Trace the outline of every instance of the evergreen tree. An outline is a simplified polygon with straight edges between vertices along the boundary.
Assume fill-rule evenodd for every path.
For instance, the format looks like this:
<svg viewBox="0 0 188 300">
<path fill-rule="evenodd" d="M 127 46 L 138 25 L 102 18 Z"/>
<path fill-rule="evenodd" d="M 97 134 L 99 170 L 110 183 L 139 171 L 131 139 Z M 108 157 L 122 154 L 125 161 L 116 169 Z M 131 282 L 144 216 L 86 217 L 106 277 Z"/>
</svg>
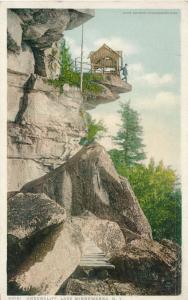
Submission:
<svg viewBox="0 0 188 300">
<path fill-rule="evenodd" d="M 65 78 L 72 70 L 73 72 L 73 62 L 71 56 L 70 50 L 68 46 L 66 44 L 65 40 L 63 39 L 60 46 L 60 56 L 61 72 L 60 77 L 63 78 Z"/>
<path fill-rule="evenodd" d="M 125 102 L 127 103 L 121 104 L 121 108 L 119 112 L 121 115 L 121 123 L 119 131 L 118 131 L 116 136 L 113 138 L 116 143 L 120 148 L 119 152 L 119 156 L 122 163 L 123 161 L 127 166 L 133 165 L 146 158 L 144 151 L 143 152 L 144 145 L 142 142 L 142 138 L 143 130 L 141 124 L 140 126 L 140 121 L 139 114 L 134 110 L 130 107 L 130 102 Z M 114 151 L 113 149 L 112 152 Z"/>
</svg>

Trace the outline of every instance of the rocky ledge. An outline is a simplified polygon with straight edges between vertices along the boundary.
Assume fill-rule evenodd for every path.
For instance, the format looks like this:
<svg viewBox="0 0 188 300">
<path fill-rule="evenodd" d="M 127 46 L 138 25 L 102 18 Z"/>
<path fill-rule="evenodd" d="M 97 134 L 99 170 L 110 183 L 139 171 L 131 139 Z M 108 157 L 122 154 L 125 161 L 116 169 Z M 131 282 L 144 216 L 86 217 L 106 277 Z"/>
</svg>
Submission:
<svg viewBox="0 0 188 300">
<path fill-rule="evenodd" d="M 105 104 L 118 99 L 120 93 L 127 93 L 132 91 L 132 85 L 127 82 L 121 79 L 119 76 L 110 74 L 106 75 L 104 74 L 102 80 L 98 83 L 101 87 L 102 88 L 102 92 L 95 96 L 88 99 L 84 103 L 84 105 L 85 109 L 89 110 L 94 108 L 98 105 L 101 104 Z"/>
</svg>

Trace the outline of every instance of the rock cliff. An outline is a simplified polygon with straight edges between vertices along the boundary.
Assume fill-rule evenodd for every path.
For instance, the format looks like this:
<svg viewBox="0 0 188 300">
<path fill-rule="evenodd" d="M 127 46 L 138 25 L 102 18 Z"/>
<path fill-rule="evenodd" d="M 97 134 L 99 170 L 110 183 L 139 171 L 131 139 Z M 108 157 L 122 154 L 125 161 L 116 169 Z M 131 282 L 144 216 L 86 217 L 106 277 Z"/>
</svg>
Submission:
<svg viewBox="0 0 188 300">
<path fill-rule="evenodd" d="M 64 85 L 64 92 L 60 94 L 59 90 L 48 84 L 48 79 L 57 79 L 60 73 L 60 69 L 59 56 L 60 52 L 59 41 L 62 37 L 65 30 L 70 30 L 82 24 L 94 16 L 94 10 L 52 9 L 8 9 L 8 16 L 7 42 L 8 56 L 8 156 L 8 191 L 15 191 L 20 189 L 22 185 L 31 180 L 41 176 L 60 165 L 80 149 L 79 142 L 80 138 L 84 135 L 85 125 L 82 112 L 83 109 L 90 109 L 101 103 L 106 103 L 117 99 L 119 93 L 131 91 L 131 85 L 123 81 L 118 76 L 105 76 L 100 84 L 104 90 L 94 99 L 88 99 L 84 101 L 79 89 L 75 87 Z M 17 176 L 14 175 L 16 171 Z"/>
<path fill-rule="evenodd" d="M 75 28 L 94 16 L 94 10 L 52 9 L 8 9 L 8 37 L 7 41 L 8 55 L 8 147 L 8 191 L 18 190 L 25 183 L 46 173 L 50 170 L 59 165 L 69 157 L 79 150 L 79 141 L 84 132 L 85 126 L 80 113 L 83 103 L 82 95 L 78 89 L 73 87 L 65 86 L 63 95 L 47 83 L 48 78 L 57 78 L 60 71 L 60 67 L 58 61 L 58 42 L 63 35 L 63 31 Z"/>
</svg>

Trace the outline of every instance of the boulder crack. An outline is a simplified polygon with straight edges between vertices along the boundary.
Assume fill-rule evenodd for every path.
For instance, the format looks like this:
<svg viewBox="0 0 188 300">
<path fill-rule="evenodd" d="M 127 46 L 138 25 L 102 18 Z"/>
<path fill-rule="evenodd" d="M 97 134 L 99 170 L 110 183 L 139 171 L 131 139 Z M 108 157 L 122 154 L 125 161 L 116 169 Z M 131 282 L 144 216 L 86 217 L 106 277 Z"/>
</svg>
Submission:
<svg viewBox="0 0 188 300">
<path fill-rule="evenodd" d="M 33 88 L 36 80 L 36 76 L 33 74 L 31 74 L 27 81 L 25 83 L 23 87 L 23 95 L 20 99 L 19 111 L 18 112 L 15 118 L 15 123 L 20 124 L 22 123 L 24 112 L 26 111 L 28 104 L 28 96 L 31 91 Z"/>
</svg>

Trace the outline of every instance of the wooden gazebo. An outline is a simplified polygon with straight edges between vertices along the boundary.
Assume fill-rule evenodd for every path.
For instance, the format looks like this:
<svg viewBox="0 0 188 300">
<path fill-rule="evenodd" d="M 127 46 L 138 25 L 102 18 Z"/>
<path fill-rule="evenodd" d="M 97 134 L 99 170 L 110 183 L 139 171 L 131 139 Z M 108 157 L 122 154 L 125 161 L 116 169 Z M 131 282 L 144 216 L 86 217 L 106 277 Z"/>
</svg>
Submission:
<svg viewBox="0 0 188 300">
<path fill-rule="evenodd" d="M 99 72 L 104 74 L 108 73 L 113 74 L 120 76 L 120 70 L 122 66 L 122 51 L 115 51 L 105 44 L 103 44 L 98 50 L 90 52 L 89 56 L 91 65 L 91 72 Z"/>
</svg>

